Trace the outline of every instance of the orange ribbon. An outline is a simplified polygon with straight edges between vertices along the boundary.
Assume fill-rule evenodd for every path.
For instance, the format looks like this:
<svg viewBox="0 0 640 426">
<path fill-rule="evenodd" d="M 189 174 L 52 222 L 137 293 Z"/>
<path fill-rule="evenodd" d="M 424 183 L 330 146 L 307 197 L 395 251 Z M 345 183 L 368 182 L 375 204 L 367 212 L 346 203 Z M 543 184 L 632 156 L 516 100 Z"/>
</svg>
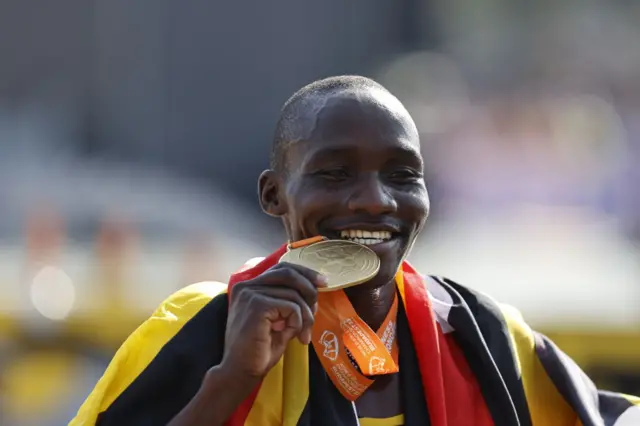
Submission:
<svg viewBox="0 0 640 426">
<path fill-rule="evenodd" d="M 398 297 L 394 299 L 392 306 L 380 328 L 375 332 L 359 317 L 343 290 L 318 293 L 318 309 L 312 334 L 313 346 L 325 370 L 334 384 L 344 397 L 351 401 L 357 400 L 374 381 L 369 377 L 398 373 L 398 345 L 396 339 L 396 322 L 398 307 Z M 322 236 L 289 243 L 289 250 L 309 245 L 324 240 Z"/>
<path fill-rule="evenodd" d="M 344 397 L 351 401 L 356 400 L 374 381 L 368 377 L 395 373 L 398 373 L 398 346 L 395 338 L 398 303 L 397 296 L 379 331 L 375 332 L 358 316 L 344 292 L 340 291 L 320 293 L 315 323 L 312 333 L 313 346 L 325 370 L 334 384 Z M 350 359 L 349 353 L 359 368 L 359 371 Z"/>
</svg>

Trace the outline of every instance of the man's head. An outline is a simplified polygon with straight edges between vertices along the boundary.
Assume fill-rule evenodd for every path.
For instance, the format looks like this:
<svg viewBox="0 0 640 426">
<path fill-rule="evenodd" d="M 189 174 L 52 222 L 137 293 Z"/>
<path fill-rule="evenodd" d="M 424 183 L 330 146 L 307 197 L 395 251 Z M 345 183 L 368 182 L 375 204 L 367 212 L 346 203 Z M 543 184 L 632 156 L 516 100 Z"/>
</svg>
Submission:
<svg viewBox="0 0 640 426">
<path fill-rule="evenodd" d="M 268 214 L 282 218 L 289 240 L 298 240 L 318 235 L 334 239 L 350 239 L 368 245 L 381 258 L 381 270 L 374 281 L 381 285 L 392 279 L 401 261 L 405 257 L 426 221 L 429 209 L 429 200 L 423 177 L 423 168 L 417 129 L 411 117 L 399 100 L 373 80 L 356 76 L 340 76 L 317 81 L 300 89 L 285 103 L 278 122 L 271 155 L 271 169 L 263 172 L 259 180 L 259 195 L 262 208 Z"/>
</svg>

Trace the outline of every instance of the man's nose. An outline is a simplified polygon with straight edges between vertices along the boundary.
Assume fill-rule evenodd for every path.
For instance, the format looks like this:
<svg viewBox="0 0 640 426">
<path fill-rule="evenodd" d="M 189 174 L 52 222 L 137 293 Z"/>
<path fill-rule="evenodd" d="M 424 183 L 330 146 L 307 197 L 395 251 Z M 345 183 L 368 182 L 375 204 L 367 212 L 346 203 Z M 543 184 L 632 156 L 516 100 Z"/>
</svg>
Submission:
<svg viewBox="0 0 640 426">
<path fill-rule="evenodd" d="M 362 177 L 351 196 L 348 203 L 348 208 L 354 212 L 364 212 L 374 216 L 392 213 L 397 210 L 397 202 L 383 182 L 381 182 L 378 174 L 372 174 Z"/>
</svg>

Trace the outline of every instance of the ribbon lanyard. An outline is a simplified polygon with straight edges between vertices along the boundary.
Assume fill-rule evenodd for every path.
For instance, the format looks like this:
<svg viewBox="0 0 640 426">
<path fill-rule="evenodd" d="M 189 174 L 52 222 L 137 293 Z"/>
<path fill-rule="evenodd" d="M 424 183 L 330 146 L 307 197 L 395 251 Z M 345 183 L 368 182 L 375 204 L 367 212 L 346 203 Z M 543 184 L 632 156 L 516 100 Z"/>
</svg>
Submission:
<svg viewBox="0 0 640 426">
<path fill-rule="evenodd" d="M 374 332 L 356 313 L 344 291 L 340 290 L 331 292 L 319 293 L 318 306 L 312 336 L 313 346 L 325 370 L 336 387 L 347 400 L 354 401 L 374 382 L 368 376 L 386 375 L 398 372 L 398 345 L 396 339 L 396 320 L 398 308 L 398 297 L 396 296 L 390 310 L 378 331 Z"/>
</svg>

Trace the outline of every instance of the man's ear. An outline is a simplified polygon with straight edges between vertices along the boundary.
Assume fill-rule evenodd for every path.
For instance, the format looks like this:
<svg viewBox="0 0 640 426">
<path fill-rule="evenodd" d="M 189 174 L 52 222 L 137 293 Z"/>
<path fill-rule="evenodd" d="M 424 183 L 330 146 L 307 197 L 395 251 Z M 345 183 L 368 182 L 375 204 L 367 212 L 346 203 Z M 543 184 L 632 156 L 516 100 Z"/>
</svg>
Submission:
<svg viewBox="0 0 640 426">
<path fill-rule="evenodd" d="M 273 170 L 264 170 L 261 174 L 258 181 L 258 193 L 260 205 L 263 211 L 267 214 L 274 217 L 281 217 L 287 213 L 287 207 L 283 190 L 283 185 L 278 174 Z"/>
</svg>

